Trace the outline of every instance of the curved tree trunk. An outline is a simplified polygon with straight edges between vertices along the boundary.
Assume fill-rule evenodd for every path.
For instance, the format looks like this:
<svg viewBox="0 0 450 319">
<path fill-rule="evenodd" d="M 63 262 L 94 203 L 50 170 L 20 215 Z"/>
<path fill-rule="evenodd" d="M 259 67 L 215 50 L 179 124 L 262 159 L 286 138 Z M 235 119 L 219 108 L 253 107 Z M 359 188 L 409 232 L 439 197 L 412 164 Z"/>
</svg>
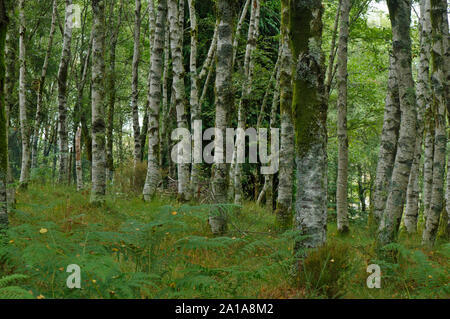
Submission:
<svg viewBox="0 0 450 319">
<path fill-rule="evenodd" d="M 162 0 L 158 3 L 154 43 L 152 47 L 151 58 L 150 82 L 148 95 L 149 103 L 148 143 L 148 163 L 146 179 L 143 191 L 143 196 L 145 201 L 150 201 L 155 194 L 156 190 L 161 179 L 160 164 L 160 133 L 159 129 L 161 98 L 161 78 L 163 66 L 164 41 L 165 37 L 165 24 L 167 12 L 167 0 Z"/>
<path fill-rule="evenodd" d="M 229 116 L 234 104 L 234 97 L 232 81 L 233 35 L 233 10 L 231 0 L 218 0 L 217 4 L 219 21 L 218 31 L 216 77 L 215 87 L 216 97 L 215 103 L 216 107 L 216 116 L 215 121 L 216 135 L 214 139 L 215 160 L 212 175 L 212 191 L 215 203 L 222 204 L 227 202 L 227 184 L 228 164 L 225 163 L 224 158 L 225 143 L 224 138 Z M 226 231 L 227 223 L 225 216 L 209 216 L 209 223 L 214 234 L 221 234 Z M 218 159 L 222 154 L 222 160 Z"/>
<path fill-rule="evenodd" d="M 392 27 L 393 35 L 393 50 L 395 70 L 397 75 L 399 93 L 400 107 L 402 116 L 400 126 L 398 144 L 392 176 L 392 180 L 378 234 L 378 242 L 379 246 L 383 246 L 396 240 L 404 206 L 406 199 L 406 193 L 412 164 L 414 157 L 416 135 L 417 113 L 414 83 L 412 76 L 411 57 L 411 40 L 410 33 L 411 11 L 411 0 L 404 1 L 400 2 L 392 0 L 388 0 L 388 5 Z"/>
<path fill-rule="evenodd" d="M 42 102 L 46 76 L 48 67 L 48 63 L 53 43 L 53 40 L 56 28 L 57 2 L 56 0 L 53 0 L 52 8 L 52 17 L 48 45 L 45 56 L 39 81 L 37 93 L 37 97 L 36 112 L 34 124 L 34 128 L 33 135 L 31 139 L 32 143 L 31 162 L 31 168 L 35 168 L 37 165 L 37 161 L 38 143 L 40 126 L 42 118 Z"/>
<path fill-rule="evenodd" d="M 58 128 L 59 162 L 59 171 L 58 182 L 62 184 L 67 184 L 69 172 L 68 159 L 69 152 L 68 145 L 68 135 L 66 119 L 67 115 L 67 77 L 71 53 L 72 23 L 71 18 L 73 13 L 69 11 L 72 4 L 72 0 L 65 0 L 65 21 L 63 45 L 60 63 L 58 73 Z"/>
<path fill-rule="evenodd" d="M 103 204 L 104 198 L 106 191 L 106 164 L 105 141 L 105 73 L 105 29 L 105 5 L 104 0 L 92 0 L 93 20 L 92 69 L 92 90 L 91 94 L 92 104 L 92 183 L 91 202 L 94 204 Z"/>
<path fill-rule="evenodd" d="M 345 233 L 349 231 L 348 210 L 348 144 L 347 121 L 347 89 L 348 77 L 347 64 L 348 56 L 347 49 L 348 45 L 349 27 L 350 0 L 341 0 L 341 12 L 338 51 L 337 53 L 338 59 L 337 73 L 338 89 L 338 99 L 337 103 L 338 115 L 338 164 L 337 187 L 336 201 L 337 207 L 337 222 L 338 232 Z"/>
<path fill-rule="evenodd" d="M 304 248 L 311 248 L 323 245 L 326 241 L 327 203 L 327 154 L 326 150 L 327 138 L 326 126 L 327 110 L 324 83 L 323 55 L 321 51 L 322 33 L 322 1 L 295 0 L 290 2 L 290 13 L 289 30 L 291 46 L 295 65 L 293 77 L 293 111 L 295 128 L 296 146 L 297 184 L 296 215 L 296 227 L 302 235 L 308 237 L 301 241 L 297 241 L 295 245 L 296 252 L 300 252 Z"/>
<path fill-rule="evenodd" d="M 375 227 L 379 226 L 385 206 L 392 174 L 397 148 L 397 144 L 400 125 L 400 107 L 397 76 L 395 71 L 394 58 L 390 57 L 389 75 L 388 82 L 387 95 L 385 103 L 385 109 L 383 127 L 381 135 L 380 150 L 379 149 L 378 159 L 374 189 L 373 223 Z"/>
<path fill-rule="evenodd" d="M 281 137 L 280 156 L 279 179 L 278 193 L 275 212 L 277 225 L 281 230 L 286 230 L 292 225 L 292 210 L 293 188 L 294 156 L 294 130 L 292 114 L 292 68 L 293 64 L 291 50 L 289 46 L 289 31 L 288 27 L 289 21 L 289 0 L 282 0 L 282 7 L 281 29 L 282 37 L 282 53 L 280 61 L 280 103 L 281 125 Z"/>
</svg>

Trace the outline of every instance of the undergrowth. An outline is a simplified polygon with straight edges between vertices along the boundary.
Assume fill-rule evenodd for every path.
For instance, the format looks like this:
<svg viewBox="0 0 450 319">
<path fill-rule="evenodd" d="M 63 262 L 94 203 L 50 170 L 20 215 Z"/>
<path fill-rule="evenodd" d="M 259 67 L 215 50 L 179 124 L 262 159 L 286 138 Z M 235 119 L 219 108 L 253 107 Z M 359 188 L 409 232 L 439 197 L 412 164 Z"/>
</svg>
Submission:
<svg viewBox="0 0 450 319">
<path fill-rule="evenodd" d="M 103 208 L 90 206 L 88 192 L 77 193 L 71 188 L 31 185 L 28 190 L 18 194 L 17 208 L 11 211 L 7 243 L 0 248 L 0 279 L 0 298 L 271 298 L 441 298 L 449 296 L 448 260 L 450 253 L 450 245 L 443 243 L 433 251 L 423 251 L 417 243 L 409 238 L 389 248 L 397 250 L 398 258 L 394 264 L 377 259 L 369 233 L 364 225 L 352 225 L 352 232 L 343 238 L 338 235 L 334 223 L 329 224 L 327 245 L 317 250 L 309 252 L 301 264 L 299 276 L 294 275 L 293 243 L 301 239 L 295 230 L 279 234 L 273 227 L 274 215 L 254 204 L 246 204 L 241 210 L 213 205 L 178 205 L 169 197 L 156 199 L 150 203 L 145 203 L 137 196 L 111 192 Z M 209 230 L 208 215 L 226 210 L 230 227 L 225 237 L 214 237 Z M 370 289 L 366 287 L 367 266 L 374 263 L 380 265 L 382 270 L 382 289 Z M 67 265 L 78 264 L 81 269 L 81 289 L 69 289 L 66 284 L 68 276 Z"/>
</svg>

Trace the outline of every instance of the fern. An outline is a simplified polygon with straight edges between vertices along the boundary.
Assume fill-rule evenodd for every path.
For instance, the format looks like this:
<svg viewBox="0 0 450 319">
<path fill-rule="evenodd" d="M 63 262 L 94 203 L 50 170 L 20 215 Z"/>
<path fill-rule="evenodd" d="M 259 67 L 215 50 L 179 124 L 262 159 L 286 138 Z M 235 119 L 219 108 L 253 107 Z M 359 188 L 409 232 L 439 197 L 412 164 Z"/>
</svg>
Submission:
<svg viewBox="0 0 450 319">
<path fill-rule="evenodd" d="M 32 294 L 26 290 L 18 286 L 12 285 L 30 278 L 28 276 L 20 274 L 13 274 L 0 279 L 0 299 L 32 299 Z"/>
</svg>

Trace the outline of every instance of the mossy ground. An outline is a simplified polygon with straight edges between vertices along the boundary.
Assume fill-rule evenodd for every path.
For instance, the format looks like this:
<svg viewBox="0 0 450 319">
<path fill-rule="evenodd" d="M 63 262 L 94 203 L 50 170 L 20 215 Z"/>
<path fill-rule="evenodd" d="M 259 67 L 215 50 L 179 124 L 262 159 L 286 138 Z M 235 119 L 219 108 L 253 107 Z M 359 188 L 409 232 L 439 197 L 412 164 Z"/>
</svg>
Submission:
<svg viewBox="0 0 450 319">
<path fill-rule="evenodd" d="M 213 237 L 206 220 L 213 206 L 178 205 L 171 197 L 158 198 L 150 203 L 144 203 L 139 196 L 128 194 L 108 195 L 104 208 L 89 205 L 89 191 L 77 192 L 71 187 L 59 187 L 31 184 L 28 189 L 17 194 L 17 209 L 11 212 L 8 242 L 0 251 L 0 277 L 16 273 L 29 276 L 22 286 L 35 297 L 48 298 L 315 298 L 449 298 L 449 244 L 440 242 L 433 251 L 420 248 L 420 237 L 401 233 L 397 260 L 394 264 L 377 259 L 371 234 L 365 225 L 350 224 L 350 234 L 339 236 L 335 223 L 328 224 L 328 243 L 326 247 L 308 254 L 299 276 L 294 276 L 292 250 L 295 233 L 277 234 L 274 226 L 275 215 L 249 202 L 235 215 L 230 216 L 229 230 L 225 237 Z M 82 275 L 82 289 L 68 289 L 65 282 L 69 274 L 64 271 L 69 264 L 80 264 Z M 366 284 L 368 264 L 378 263 L 383 271 L 381 289 L 369 289 Z"/>
</svg>

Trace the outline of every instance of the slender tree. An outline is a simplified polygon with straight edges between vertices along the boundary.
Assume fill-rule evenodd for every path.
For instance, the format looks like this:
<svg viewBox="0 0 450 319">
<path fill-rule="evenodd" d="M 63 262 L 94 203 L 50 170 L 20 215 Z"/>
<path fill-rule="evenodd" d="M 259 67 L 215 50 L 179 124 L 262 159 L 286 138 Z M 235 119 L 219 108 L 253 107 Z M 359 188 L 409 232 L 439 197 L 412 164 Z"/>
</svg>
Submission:
<svg viewBox="0 0 450 319">
<path fill-rule="evenodd" d="M 19 71 L 19 102 L 20 124 L 21 130 L 22 154 L 20 181 L 21 187 L 27 188 L 30 172 L 30 148 L 29 133 L 30 129 L 28 120 L 26 102 L 26 49 L 25 44 L 26 32 L 25 7 L 25 0 L 20 0 L 19 3 L 19 63 L 20 66 Z"/>
<path fill-rule="evenodd" d="M 347 66 L 348 54 L 347 49 L 348 45 L 349 29 L 350 0 L 341 0 L 341 9 L 339 37 L 339 41 L 337 55 L 338 59 L 337 70 L 338 92 L 338 100 L 337 104 L 338 114 L 338 166 L 336 203 L 337 205 L 337 220 L 338 232 L 345 233 L 349 231 L 348 210 L 348 143 L 347 120 L 347 81 L 348 75 Z"/>
<path fill-rule="evenodd" d="M 91 202 L 95 204 L 100 204 L 104 201 L 104 197 L 106 190 L 106 175 L 105 132 L 105 39 L 105 5 L 104 0 L 92 0 L 93 20 L 92 68 L 92 87 L 91 91 L 92 107 L 92 183 Z"/>
<path fill-rule="evenodd" d="M 170 30 L 170 44 L 172 57 L 173 73 L 173 77 L 174 105 L 176 109 L 177 119 L 177 128 L 183 129 L 187 129 L 188 125 L 185 101 L 185 91 L 184 78 L 185 74 L 182 51 L 183 41 L 184 7 L 184 0 L 168 0 L 168 19 Z M 179 200 L 184 201 L 190 199 L 190 190 L 189 186 L 190 176 L 190 167 L 188 163 L 183 163 L 179 160 L 180 163 L 177 164 L 178 194 Z M 181 158 L 181 147 L 178 154 L 178 158 Z"/>
<path fill-rule="evenodd" d="M 446 102 L 446 86 L 449 84 L 445 82 L 445 57 L 446 49 L 443 34 L 444 34 L 443 17 L 447 10 L 446 2 L 438 0 L 430 0 L 431 6 L 431 35 L 432 40 L 431 51 L 431 81 L 433 110 L 435 117 L 435 132 L 434 145 L 433 168 L 433 178 L 431 200 L 429 210 L 423 235 L 423 244 L 429 246 L 433 246 L 437 233 L 440 217 L 444 207 L 444 187 L 447 139 L 446 132 L 446 121 L 445 114 L 447 105 Z"/>
<path fill-rule="evenodd" d="M 132 74 L 132 97 L 131 101 L 132 111 L 133 124 L 134 142 L 134 166 L 136 171 L 136 166 L 141 160 L 140 130 L 139 117 L 139 109 L 138 105 L 139 91 L 138 83 L 139 85 L 139 76 L 138 72 L 139 70 L 140 50 L 141 14 L 141 0 L 135 0 L 135 8 L 134 12 L 135 16 L 134 29 L 134 47 L 133 51 Z"/>
<path fill-rule="evenodd" d="M 56 28 L 57 5 L 57 1 L 53 0 L 52 7 L 52 17 L 49 37 L 47 49 L 45 55 L 44 62 L 42 67 L 41 74 L 38 84 L 36 108 L 36 113 L 35 117 L 33 134 L 32 138 L 31 167 L 35 168 L 37 164 L 37 158 L 39 133 L 41 121 L 43 116 L 42 111 L 43 96 L 46 76 L 49 62 L 50 55 L 53 43 L 54 36 Z"/>
<path fill-rule="evenodd" d="M 5 62 L 6 38 L 8 23 L 8 17 L 6 9 L 5 0 L 0 0 L 0 235 L 8 225 L 7 185 L 8 165 L 8 139 L 7 122 L 5 96 L 5 80 L 6 76 L 5 71 L 6 67 Z"/>
<path fill-rule="evenodd" d="M 389 192 L 380 225 L 378 235 L 378 242 L 379 246 L 383 246 L 396 240 L 404 205 L 406 200 L 406 193 L 415 150 L 417 117 L 416 102 L 414 83 L 412 76 L 412 66 L 410 27 L 411 17 L 411 0 L 397 2 L 399 1 L 388 0 L 388 5 L 393 35 L 393 46 L 394 66 L 397 76 L 401 114 L 401 118 L 397 151 L 394 164 Z"/>
<path fill-rule="evenodd" d="M 324 60 L 321 47 L 322 37 L 322 15 L 323 9 L 321 0 L 291 0 L 290 5 L 290 12 L 289 29 L 290 41 L 294 62 L 293 85 L 293 105 L 292 105 L 296 139 L 297 195 L 295 210 L 296 226 L 300 233 L 308 237 L 301 241 L 296 241 L 296 251 L 300 252 L 303 248 L 311 248 L 323 245 L 326 241 L 327 203 L 327 155 L 326 150 L 327 136 L 326 127 L 327 109 L 324 86 L 324 73 L 323 64 Z"/>
<path fill-rule="evenodd" d="M 68 145 L 67 116 L 67 81 L 71 52 L 72 26 L 72 14 L 71 10 L 72 0 L 65 0 L 65 22 L 62 52 L 58 72 L 58 125 L 59 165 L 59 173 L 58 182 L 64 184 L 68 182 L 69 169 L 68 156 L 69 152 Z"/>
<path fill-rule="evenodd" d="M 292 53 L 289 44 L 289 0 L 282 0 L 281 16 L 282 52 L 280 63 L 280 94 L 281 134 L 280 159 L 279 176 L 279 184 L 276 205 L 276 218 L 278 226 L 281 230 L 285 230 L 289 228 L 292 223 L 293 178 L 294 164 L 294 129 L 292 113 L 292 68 L 293 64 Z"/>
<path fill-rule="evenodd" d="M 228 166 L 225 162 L 224 158 L 225 140 L 225 132 L 230 114 L 233 107 L 234 99 L 232 80 L 233 38 L 233 23 L 234 15 L 233 0 L 218 0 L 217 5 L 217 9 L 219 22 L 218 29 L 215 89 L 216 94 L 215 98 L 216 114 L 215 121 L 216 135 L 214 139 L 215 162 L 213 166 L 212 181 L 212 191 L 215 203 L 223 204 L 227 202 L 227 182 Z M 220 234 L 226 231 L 227 223 L 225 214 L 210 216 L 209 221 L 213 234 Z"/>
<path fill-rule="evenodd" d="M 426 7 L 430 5 L 428 0 L 421 0 L 420 5 L 420 19 L 419 23 L 420 31 L 420 60 L 418 66 L 417 93 L 418 115 L 418 130 L 416 138 L 415 153 L 414 161 L 411 170 L 407 193 L 407 201 L 404 221 L 406 229 L 410 233 L 415 233 L 417 230 L 417 223 L 419 211 L 419 184 L 420 166 L 423 142 L 424 126 L 424 117 L 425 113 L 430 107 L 429 69 L 430 36 L 429 36 L 431 29 L 429 11 Z"/>
<path fill-rule="evenodd" d="M 151 74 L 148 97 L 149 101 L 148 146 L 148 163 L 146 179 L 143 191 L 144 200 L 150 201 L 155 194 L 156 190 L 161 179 L 161 170 L 159 157 L 160 155 L 160 132 L 159 128 L 161 101 L 161 80 L 163 65 L 165 30 L 165 24 L 167 13 L 167 0 L 162 0 L 158 2 L 154 43 L 151 50 Z"/>
</svg>

